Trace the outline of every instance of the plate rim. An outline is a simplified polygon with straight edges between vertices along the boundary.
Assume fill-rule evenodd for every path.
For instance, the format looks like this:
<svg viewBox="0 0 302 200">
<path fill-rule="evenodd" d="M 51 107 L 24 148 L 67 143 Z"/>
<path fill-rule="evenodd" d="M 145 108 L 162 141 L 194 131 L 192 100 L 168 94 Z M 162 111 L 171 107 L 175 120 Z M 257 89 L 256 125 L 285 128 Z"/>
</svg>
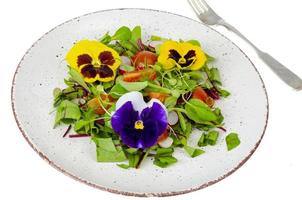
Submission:
<svg viewBox="0 0 302 200">
<path fill-rule="evenodd" d="M 129 196 L 144 197 L 163 197 L 179 195 L 188 193 L 196 191 L 205 188 L 214 184 L 224 179 L 232 174 L 236 171 L 247 162 L 254 153 L 260 144 L 265 134 L 268 125 L 269 113 L 269 100 L 267 90 L 265 86 L 264 82 L 258 70 L 255 65 L 242 49 L 226 36 L 207 25 L 201 22 L 191 18 L 178 14 L 167 11 L 159 10 L 155 9 L 141 8 L 116 8 L 110 9 L 100 10 L 81 15 L 68 20 L 56 26 L 45 33 L 37 40 L 30 46 L 23 56 L 18 64 L 13 76 L 11 87 L 11 104 L 14 118 L 19 129 L 25 139 L 32 149 L 44 160 L 52 167 L 75 180 L 97 189 L 117 194 Z M 229 171 L 225 174 L 216 179 L 203 184 L 199 186 L 184 190 L 169 192 L 147 193 L 130 192 L 109 188 L 90 182 L 67 171 L 52 161 L 45 155 L 37 149 L 35 145 L 31 142 L 28 135 L 22 126 L 18 119 L 15 104 L 15 93 L 16 77 L 23 61 L 27 55 L 36 44 L 42 39 L 50 33 L 56 29 L 70 22 L 75 21 L 83 17 L 96 14 L 98 13 L 114 11 L 119 11 L 122 10 L 135 10 L 157 12 L 163 13 L 180 17 L 196 22 L 203 26 L 205 26 L 211 30 L 217 33 L 224 38 L 230 42 L 239 49 L 242 54 L 246 57 L 253 67 L 261 81 L 263 91 L 264 91 L 266 99 L 266 114 L 265 123 L 262 134 L 260 138 L 257 142 L 254 147 L 244 159 L 239 162 L 233 169 Z"/>
</svg>

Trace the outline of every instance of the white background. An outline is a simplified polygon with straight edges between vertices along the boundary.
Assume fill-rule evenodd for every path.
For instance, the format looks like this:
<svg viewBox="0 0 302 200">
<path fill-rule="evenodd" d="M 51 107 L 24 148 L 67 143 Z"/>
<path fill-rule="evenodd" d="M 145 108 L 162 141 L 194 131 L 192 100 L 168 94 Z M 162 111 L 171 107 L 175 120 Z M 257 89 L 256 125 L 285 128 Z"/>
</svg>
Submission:
<svg viewBox="0 0 302 200">
<path fill-rule="evenodd" d="M 23 138 L 15 123 L 12 113 L 10 98 L 10 91 L 13 74 L 18 63 L 27 49 L 41 36 L 50 29 L 63 22 L 76 16 L 103 9 L 126 7 L 150 8 L 172 12 L 197 19 L 185 0 L 107 0 L 86 0 L 82 1 L 52 0 L 37 1 L 31 0 L 22 1 L 14 0 L 0 2 L 0 68 L 1 72 L 0 125 L 0 199 L 116 199 L 130 199 L 134 197 L 126 197 L 97 190 L 67 177 L 51 167 L 32 150 Z M 258 150 L 246 164 L 231 176 L 220 182 L 203 190 L 166 199 L 256 199 L 275 198 L 301 199 L 302 161 L 301 151 L 302 145 L 301 117 L 302 105 L 302 92 L 294 91 L 281 82 L 257 57 L 251 48 L 231 33 L 221 28 L 217 29 L 230 38 L 242 48 L 250 57 L 262 75 L 268 91 L 270 106 L 270 117 L 266 134 Z M 302 31 L 301 27 L 302 11 L 301 13 L 302 3 L 297 0 L 278 1 L 274 0 L 230 0 L 226 1 L 218 0 L 207 0 L 224 18 L 234 25 L 261 48 L 273 55 L 302 77 L 301 59 L 302 55 Z"/>
</svg>

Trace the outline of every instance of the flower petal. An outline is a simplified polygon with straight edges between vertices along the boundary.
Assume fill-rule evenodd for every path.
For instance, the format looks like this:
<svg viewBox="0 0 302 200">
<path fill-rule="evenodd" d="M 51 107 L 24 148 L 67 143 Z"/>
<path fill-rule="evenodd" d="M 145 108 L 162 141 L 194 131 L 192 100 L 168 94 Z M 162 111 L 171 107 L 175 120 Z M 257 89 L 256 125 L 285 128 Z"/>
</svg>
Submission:
<svg viewBox="0 0 302 200">
<path fill-rule="evenodd" d="M 132 104 L 135 111 L 138 111 L 140 114 L 142 110 L 147 107 L 147 105 L 144 100 L 143 97 L 143 96 L 140 92 L 134 91 L 132 92 L 127 93 L 120 97 L 116 103 L 116 110 L 117 110 L 126 103 L 126 102 L 131 101 Z"/>
<path fill-rule="evenodd" d="M 101 63 L 101 64 L 106 65 L 113 65 L 115 62 L 115 60 L 111 52 L 109 51 L 104 51 L 100 53 L 98 57 Z"/>
<path fill-rule="evenodd" d="M 140 117 L 144 124 L 144 130 L 152 129 L 152 134 L 156 135 L 157 136 L 156 140 L 166 129 L 168 124 L 167 114 L 166 110 L 162 107 L 162 105 L 157 102 L 153 102 L 152 105 L 152 107 L 148 107 L 143 110 L 140 115 Z"/>
<path fill-rule="evenodd" d="M 137 111 L 135 111 L 131 102 L 129 101 L 124 104 L 118 109 L 114 113 L 111 118 L 111 124 L 113 129 L 117 134 L 121 134 L 125 129 L 125 127 L 133 127 L 134 130 L 134 125 L 137 120 L 139 119 L 139 115 Z"/>
</svg>

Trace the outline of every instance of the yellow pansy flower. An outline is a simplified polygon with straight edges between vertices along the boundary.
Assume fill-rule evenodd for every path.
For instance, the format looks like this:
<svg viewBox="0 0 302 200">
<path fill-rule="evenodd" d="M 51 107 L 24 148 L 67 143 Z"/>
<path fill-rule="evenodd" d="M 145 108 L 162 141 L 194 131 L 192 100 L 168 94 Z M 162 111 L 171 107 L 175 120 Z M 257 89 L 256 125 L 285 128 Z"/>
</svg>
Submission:
<svg viewBox="0 0 302 200">
<path fill-rule="evenodd" d="M 205 63 L 207 60 L 207 58 L 201 47 L 192 44 L 187 42 L 178 42 L 170 40 L 168 40 L 163 43 L 160 47 L 160 53 L 158 58 L 158 62 L 162 64 L 164 69 L 170 69 L 176 66 L 181 69 L 183 68 L 187 68 L 193 70 L 197 70 L 201 68 Z"/>
<path fill-rule="evenodd" d="M 119 54 L 113 49 L 103 44 L 98 41 L 88 40 L 81 40 L 74 45 L 69 51 L 66 56 L 66 60 L 70 67 L 71 67 L 78 71 L 83 77 L 86 82 L 90 83 L 94 82 L 98 80 L 102 82 L 108 82 L 114 80 L 116 73 L 117 68 L 119 67 L 121 63 Z"/>
</svg>

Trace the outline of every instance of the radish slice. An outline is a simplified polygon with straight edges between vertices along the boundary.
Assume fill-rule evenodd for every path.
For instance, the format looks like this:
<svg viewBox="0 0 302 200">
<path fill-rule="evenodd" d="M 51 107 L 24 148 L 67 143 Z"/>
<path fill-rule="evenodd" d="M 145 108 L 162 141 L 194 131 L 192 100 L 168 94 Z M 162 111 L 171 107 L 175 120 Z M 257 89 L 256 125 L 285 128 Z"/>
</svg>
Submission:
<svg viewBox="0 0 302 200">
<path fill-rule="evenodd" d="M 158 143 L 160 147 L 165 148 L 166 148 L 170 147 L 173 143 L 173 139 L 169 137 L 168 138 L 163 141 L 162 141 Z"/>
<path fill-rule="evenodd" d="M 130 58 L 129 58 L 126 56 L 120 56 L 121 60 L 121 65 L 131 65 L 131 61 Z"/>
<path fill-rule="evenodd" d="M 174 111 L 172 111 L 168 113 L 168 121 L 169 125 L 173 125 L 172 126 L 176 124 L 178 121 L 178 114 Z"/>
</svg>

